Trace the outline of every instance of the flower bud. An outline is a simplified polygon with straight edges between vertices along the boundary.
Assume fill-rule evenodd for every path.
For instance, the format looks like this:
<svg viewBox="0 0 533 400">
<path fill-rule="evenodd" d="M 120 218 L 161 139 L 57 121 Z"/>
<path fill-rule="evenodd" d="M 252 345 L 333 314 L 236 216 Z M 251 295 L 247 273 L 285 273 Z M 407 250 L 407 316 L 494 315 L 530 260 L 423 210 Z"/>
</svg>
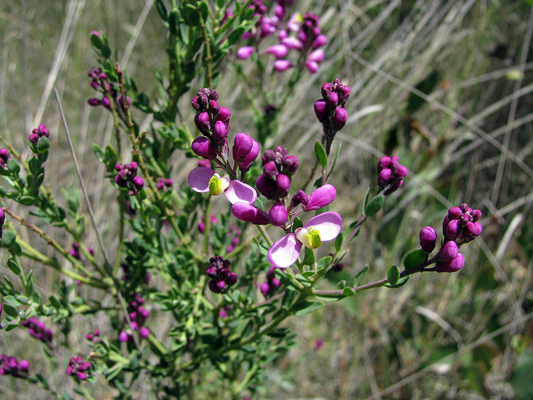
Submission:
<svg viewBox="0 0 533 400">
<path fill-rule="evenodd" d="M 434 250 L 436 243 L 437 237 L 437 233 L 432 227 L 428 226 L 421 229 L 419 236 L 420 242 L 421 247 L 424 252 L 429 254 Z"/>
<path fill-rule="evenodd" d="M 239 164 L 239 169 L 242 171 L 248 171 L 251 167 L 258 155 L 260 150 L 260 146 L 258 142 L 253 139 L 252 140 L 252 148 L 248 154 L 245 157 Z"/>
<path fill-rule="evenodd" d="M 133 183 L 135 187 L 137 190 L 141 190 L 144 186 L 144 182 L 143 178 L 137 176 L 133 178 Z"/>
<path fill-rule="evenodd" d="M 339 130 L 343 128 L 344 127 L 347 120 L 347 111 L 343 108 L 338 107 L 335 111 L 334 116 L 334 121 L 333 125 L 335 130 Z"/>
<path fill-rule="evenodd" d="M 326 36 L 322 34 L 321 34 L 317 36 L 313 42 L 312 47 L 312 49 L 317 49 L 320 47 L 324 46 L 327 42 L 328 40 Z"/>
<path fill-rule="evenodd" d="M 250 57 L 255 50 L 253 47 L 249 46 L 245 46 L 240 48 L 237 50 L 237 58 L 241 59 L 239 60 L 244 60 Z"/>
<path fill-rule="evenodd" d="M 266 282 L 260 286 L 260 290 L 263 295 L 263 296 L 267 296 L 268 292 L 269 292 L 270 288 L 269 284 Z"/>
<path fill-rule="evenodd" d="M 451 273 L 456 272 L 461 269 L 464 265 L 465 262 L 464 257 L 461 253 L 458 253 L 457 255 L 452 261 L 448 262 L 438 262 L 436 265 L 437 271 L 442 272 L 446 272 Z"/>
<path fill-rule="evenodd" d="M 256 183 L 256 187 L 259 192 L 268 199 L 273 199 L 276 193 L 277 184 L 275 180 L 269 178 L 267 174 L 262 174 L 257 178 Z"/>
<path fill-rule="evenodd" d="M 220 121 L 217 121 L 214 126 L 213 133 L 213 137 L 215 141 L 219 146 L 224 143 L 228 134 L 226 127 L 224 123 Z"/>
<path fill-rule="evenodd" d="M 296 207 L 301 204 L 305 206 L 309 203 L 309 199 L 305 192 L 303 190 L 299 190 L 293 197 L 291 200 L 291 206 L 292 208 Z"/>
<path fill-rule="evenodd" d="M 397 170 L 396 175 L 397 178 L 401 178 L 401 179 L 405 178 L 408 174 L 408 170 L 405 166 L 401 165 L 399 165 Z"/>
<path fill-rule="evenodd" d="M 441 258 L 443 262 L 450 262 L 456 257 L 458 256 L 459 250 L 457 243 L 453 241 L 449 241 L 442 247 L 441 252 Z"/>
<path fill-rule="evenodd" d="M 292 67 L 292 64 L 287 60 L 276 60 L 274 63 L 274 70 L 278 72 L 283 72 Z"/>
<path fill-rule="evenodd" d="M 309 56 L 307 60 L 309 61 L 313 61 L 317 63 L 319 63 L 323 61 L 325 56 L 324 51 L 320 49 L 313 51 Z"/>
<path fill-rule="evenodd" d="M 390 164 L 390 157 L 386 156 L 384 156 L 379 160 L 377 168 L 378 168 L 378 172 L 380 172 L 384 169 L 388 168 Z"/>
<path fill-rule="evenodd" d="M 101 101 L 99 99 L 95 98 L 89 98 L 87 101 L 90 106 L 95 107 L 101 105 Z"/>
<path fill-rule="evenodd" d="M 298 160 L 297 160 L 296 156 L 292 155 L 284 158 L 282 162 L 283 172 L 286 174 L 294 174 L 297 170 L 299 166 Z"/>
<path fill-rule="evenodd" d="M 391 169 L 387 168 L 385 169 L 384 169 L 379 173 L 378 180 L 378 186 L 383 186 L 388 182 L 392 175 L 392 173 Z"/>
<path fill-rule="evenodd" d="M 481 234 L 483 229 L 480 223 L 478 222 L 468 222 L 465 227 L 463 233 L 463 239 L 468 242 L 475 239 L 475 238 Z"/>
<path fill-rule="evenodd" d="M 284 204 L 280 203 L 275 203 L 271 208 L 269 212 L 269 217 L 272 225 L 277 226 L 283 226 L 287 223 L 288 214 L 287 210 Z"/>
<path fill-rule="evenodd" d="M 338 96 L 336 92 L 332 92 L 329 94 L 328 101 L 328 105 L 331 109 L 335 109 L 338 105 Z"/>
<path fill-rule="evenodd" d="M 448 211 L 448 216 L 450 220 L 457 219 L 462 215 L 462 212 L 460 208 L 458 207 L 451 207 Z"/>
<path fill-rule="evenodd" d="M 196 125 L 198 130 L 204 134 L 210 135 L 209 134 L 210 128 L 210 121 L 209 114 L 205 111 L 198 114 L 194 117 L 194 121 Z"/>
<path fill-rule="evenodd" d="M 457 239 L 459 234 L 460 234 L 460 225 L 459 220 L 455 219 L 449 222 L 446 227 L 445 234 L 446 240 L 452 241 Z"/>
<path fill-rule="evenodd" d="M 249 222 L 258 225 L 265 225 L 271 222 L 269 220 L 269 215 L 264 211 L 252 205 L 243 202 L 239 202 L 232 205 L 232 212 L 234 216 L 240 220 L 245 222 Z"/>
<path fill-rule="evenodd" d="M 288 52 L 288 48 L 282 44 L 276 44 L 278 45 L 274 45 L 267 48 L 266 52 L 273 55 L 278 59 L 282 59 L 285 58 Z"/>
<path fill-rule="evenodd" d="M 233 153 L 233 157 L 235 161 L 239 163 L 243 161 L 244 159 L 252 149 L 253 145 L 253 139 L 248 135 L 244 133 L 240 133 L 236 135 L 234 140 Z"/>
<path fill-rule="evenodd" d="M 305 63 L 305 65 L 308 70 L 311 74 L 314 74 L 318 72 L 319 66 L 317 62 L 311 60 L 307 60 Z"/>
<path fill-rule="evenodd" d="M 319 122 L 324 123 L 322 122 L 328 121 L 327 120 L 329 116 L 329 111 L 326 100 L 320 99 L 315 102 L 314 106 L 314 110 Z"/>
<path fill-rule="evenodd" d="M 144 327 L 141 327 L 139 331 L 139 334 L 141 338 L 145 339 L 149 337 L 150 336 L 150 332 L 148 328 Z"/>
<path fill-rule="evenodd" d="M 269 177 L 273 179 L 278 175 L 278 170 L 276 165 L 275 162 L 271 161 L 268 162 L 263 165 L 263 172 Z"/>
<path fill-rule="evenodd" d="M 276 156 L 274 151 L 269 149 L 265 151 L 263 156 L 262 159 L 262 164 L 264 165 L 267 163 L 276 159 Z"/>
<path fill-rule="evenodd" d="M 283 174 L 279 174 L 277 177 L 276 182 L 277 189 L 276 192 L 276 196 L 279 198 L 284 198 L 288 194 L 290 187 L 290 179 L 287 175 Z"/>
<path fill-rule="evenodd" d="M 330 204 L 335 199 L 336 195 L 336 190 L 334 186 L 330 184 L 326 184 L 318 188 L 314 191 L 308 196 L 308 201 L 307 205 L 303 205 L 304 211 L 310 211 L 317 210 Z"/>
<path fill-rule="evenodd" d="M 194 109 L 196 110 L 200 110 L 202 107 L 201 103 L 199 102 L 199 98 L 200 97 L 196 96 L 192 99 L 191 103 Z"/>
<path fill-rule="evenodd" d="M 226 126 L 227 130 L 229 130 L 230 122 L 231 112 L 228 108 L 224 107 L 220 107 L 217 118 L 218 121 L 222 121 Z"/>
<path fill-rule="evenodd" d="M 480 210 L 476 209 L 477 210 L 473 210 L 472 215 L 472 222 L 476 222 L 481 218 L 482 214 L 482 212 Z"/>
<path fill-rule="evenodd" d="M 332 87 L 330 83 L 327 82 L 323 84 L 321 88 L 321 93 L 324 99 L 327 100 L 332 90 Z"/>
</svg>

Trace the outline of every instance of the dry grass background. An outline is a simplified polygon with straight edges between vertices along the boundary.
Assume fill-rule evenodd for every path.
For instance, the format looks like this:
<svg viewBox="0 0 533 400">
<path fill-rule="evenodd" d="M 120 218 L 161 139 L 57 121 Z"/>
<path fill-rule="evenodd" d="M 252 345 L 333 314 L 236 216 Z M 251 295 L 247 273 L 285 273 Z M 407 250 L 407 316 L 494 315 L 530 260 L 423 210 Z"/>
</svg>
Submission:
<svg viewBox="0 0 533 400">
<path fill-rule="evenodd" d="M 320 84 L 337 77 L 352 87 L 347 124 L 334 142 L 343 146 L 334 181 L 340 197 L 331 207 L 349 221 L 357 218 L 366 188 L 375 180 L 374 165 L 385 149 L 392 129 L 398 128 L 398 141 L 393 150 L 410 170 L 410 176 L 400 193 L 387 200 L 384 210 L 364 227 L 346 260 L 344 272 L 354 275 L 368 262 L 372 268 L 366 280 L 383 279 L 390 264 L 400 262 L 403 255 L 416 247 L 419 228 L 428 225 L 439 227 L 448 207 L 464 202 L 484 212 L 484 234 L 465 249 L 466 266 L 459 274 L 425 274 L 413 277 L 405 287 L 394 291 L 383 288 L 371 291 L 288 323 L 298 337 L 299 345 L 265 372 L 269 377 L 265 398 L 302 399 L 438 399 L 515 398 L 514 390 L 507 380 L 516 365 L 519 349 L 532 348 L 533 297 L 531 293 L 532 255 L 533 149 L 532 130 L 533 52 L 530 45 L 533 15 L 527 1 L 453 0 L 298 1 L 297 9 L 317 12 L 330 42 L 319 73 L 297 85 L 294 98 L 282 113 L 281 128 L 270 144 L 282 143 L 299 156 L 303 171 L 313 160 L 309 144 L 321 136 L 321 128 L 313 114 L 312 102 L 319 97 Z M 114 214 L 108 204 L 115 190 L 102 178 L 104 170 L 92 154 L 92 143 L 106 144 L 111 140 L 111 120 L 102 110 L 89 107 L 85 100 L 92 95 L 85 72 L 95 65 L 87 34 L 93 30 L 104 31 L 122 63 L 147 94 L 155 94 L 154 71 L 165 69 L 165 36 L 151 1 L 81 0 L 41 2 L 33 0 L 3 0 L 0 5 L 0 135 L 23 151 L 30 130 L 43 121 L 51 129 L 52 152 L 47 164 L 47 181 L 60 198 L 60 188 L 77 183 L 51 89 L 55 86 L 59 91 L 91 195 L 99 225 L 113 244 Z M 61 360 L 71 356 L 68 350 L 61 350 L 57 364 L 49 364 L 38 346 L 22 331 L 16 330 L 0 336 L 0 350 L 28 358 L 35 367 L 51 377 L 51 382 L 72 392 L 72 385 L 65 377 Z M 232 131 L 252 133 L 251 113 L 243 100 L 241 83 L 228 78 L 217 88 L 223 104 L 233 110 Z M 407 100 L 418 84 L 434 72 L 439 74 L 438 84 L 412 118 L 420 127 L 419 132 L 405 128 Z M 1 398 L 45 398 L 47 394 L 6 378 L 0 381 Z M 42 293 L 49 294 L 57 276 L 30 264 L 39 273 L 37 282 Z M 185 160 L 176 159 L 173 179 L 182 186 L 186 184 Z M 80 338 L 89 329 L 87 322 L 75 320 L 74 331 Z M 509 50 L 504 59 L 488 56 L 501 43 Z M 105 386 L 94 385 L 94 398 L 105 398 L 109 394 Z M 192 114 L 186 97 L 181 105 L 192 129 Z M 138 399 L 150 398 L 141 383 L 135 392 Z M 95 236 L 89 232 L 85 244 L 97 248 Z M 68 239 L 55 230 L 59 242 L 69 247 Z M 510 74 L 523 70 L 522 79 L 510 79 Z M 315 340 L 324 339 L 324 346 L 316 351 Z M 32 236 L 17 226 L 22 237 Z M 90 324 L 105 329 L 100 320 Z M 9 270 L 1 265 L 0 272 L 7 275 Z M 85 345 L 73 342 L 72 349 Z"/>
</svg>

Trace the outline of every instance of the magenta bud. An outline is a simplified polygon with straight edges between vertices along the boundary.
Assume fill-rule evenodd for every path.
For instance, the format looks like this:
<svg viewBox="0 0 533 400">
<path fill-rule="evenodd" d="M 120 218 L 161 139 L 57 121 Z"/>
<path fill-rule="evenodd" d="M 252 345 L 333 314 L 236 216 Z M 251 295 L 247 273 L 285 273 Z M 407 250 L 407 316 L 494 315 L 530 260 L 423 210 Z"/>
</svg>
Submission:
<svg viewBox="0 0 533 400">
<path fill-rule="evenodd" d="M 319 122 L 323 123 L 323 122 L 327 121 L 329 115 L 329 111 L 327 103 L 325 100 L 321 99 L 322 100 L 317 100 L 314 105 L 314 110 Z"/>
<path fill-rule="evenodd" d="M 274 70 L 278 72 L 283 72 L 292 67 L 292 64 L 287 60 L 276 60 L 274 63 Z"/>
<path fill-rule="evenodd" d="M 268 292 L 269 292 L 270 288 L 269 284 L 266 282 L 260 286 L 260 290 L 263 295 L 263 296 L 267 296 Z"/>
<path fill-rule="evenodd" d="M 136 174 L 138 170 L 138 164 L 136 162 L 132 161 L 128 166 L 128 168 L 131 172 L 132 174 Z"/>
<path fill-rule="evenodd" d="M 453 241 L 449 241 L 442 247 L 441 252 L 441 258 L 443 262 L 450 262 L 458 256 L 459 250 L 457 243 Z"/>
<path fill-rule="evenodd" d="M 277 197 L 281 198 L 286 197 L 288 193 L 290 188 L 290 179 L 287 175 L 283 174 L 279 174 L 277 177 L 276 182 L 277 189 L 276 193 Z"/>
<path fill-rule="evenodd" d="M 104 96 L 101 101 L 101 103 L 106 109 L 110 109 L 111 107 L 111 106 L 110 102 L 108 98 Z"/>
<path fill-rule="evenodd" d="M 231 116 L 231 112 L 228 108 L 224 107 L 220 107 L 217 118 L 217 120 L 224 122 L 224 125 L 225 123 L 228 130 L 229 128 L 229 120 Z"/>
<path fill-rule="evenodd" d="M 252 55 L 255 50 L 253 47 L 249 46 L 245 46 L 240 48 L 237 50 L 237 58 L 241 59 L 239 60 L 244 60 L 248 58 Z"/>
<path fill-rule="evenodd" d="M 452 220 L 447 224 L 445 232 L 446 240 L 452 241 L 456 239 L 458 236 L 460 232 L 460 221 L 457 219 L 453 219 L 455 220 Z"/>
<path fill-rule="evenodd" d="M 311 74 L 314 74 L 318 72 L 319 66 L 317 62 L 311 60 L 307 60 L 305 63 L 305 65 L 308 70 Z"/>
<path fill-rule="evenodd" d="M 306 205 L 302 202 L 304 210 L 307 211 L 317 210 L 330 204 L 335 199 L 336 195 L 336 190 L 334 186 L 330 184 L 326 184 L 318 188 L 314 191 L 308 196 L 308 202 Z M 297 196 L 299 192 L 298 191 Z"/>
<path fill-rule="evenodd" d="M 342 103 L 346 103 L 351 93 L 351 90 L 349 86 L 345 85 L 344 85 L 342 90 L 342 94 L 339 94 L 339 99 L 340 99 Z"/>
<path fill-rule="evenodd" d="M 331 92 L 329 95 L 328 100 L 328 105 L 332 108 L 330 109 L 335 109 L 338 105 L 338 96 L 336 92 Z"/>
<path fill-rule="evenodd" d="M 458 207 L 451 207 L 448 211 L 448 216 L 450 220 L 457 219 L 462 215 L 462 212 L 460 208 Z"/>
<path fill-rule="evenodd" d="M 236 274 L 232 272 L 230 272 L 225 279 L 225 283 L 226 282 L 228 286 L 232 286 L 236 283 L 238 278 Z"/>
<path fill-rule="evenodd" d="M 78 379 L 82 380 L 86 380 L 87 378 L 87 374 L 86 374 L 83 372 L 78 372 L 77 375 Z"/>
<path fill-rule="evenodd" d="M 436 245 L 437 235 L 436 231 L 432 227 L 428 226 L 421 229 L 419 236 L 420 242 L 421 247 L 424 252 L 429 254 L 433 251 Z"/>
<path fill-rule="evenodd" d="M 139 331 L 139 334 L 141 338 L 145 339 L 149 337 L 150 336 L 150 332 L 148 328 L 144 327 L 141 327 Z"/>
<path fill-rule="evenodd" d="M 384 169 L 379 173 L 378 180 L 378 184 L 379 186 L 383 186 L 388 182 L 392 175 L 392 173 L 391 169 L 387 168 L 385 169 Z"/>
<path fill-rule="evenodd" d="M 200 110 L 202 107 L 201 103 L 199 103 L 199 98 L 200 97 L 196 96 L 192 99 L 191 103 L 194 109 L 196 110 Z"/>
<path fill-rule="evenodd" d="M 218 114 L 220 107 L 219 103 L 215 100 L 211 100 L 209 103 L 209 110 L 214 117 L 216 117 Z"/>
<path fill-rule="evenodd" d="M 144 182 L 143 178 L 137 176 L 133 178 L 133 183 L 135 187 L 137 190 L 141 190 L 144 186 Z"/>
<path fill-rule="evenodd" d="M 19 363 L 19 368 L 24 372 L 28 372 L 29 368 L 29 361 L 25 359 L 22 359 Z"/>
<path fill-rule="evenodd" d="M 248 154 L 245 157 L 239 164 L 239 169 L 242 171 L 248 171 L 257 157 L 260 151 L 260 146 L 258 142 L 253 139 L 252 140 L 252 147 Z"/>
<path fill-rule="evenodd" d="M 335 130 L 339 130 L 343 128 L 347 120 L 347 111 L 343 108 L 338 107 L 335 111 L 334 116 L 334 121 L 333 125 Z"/>
<path fill-rule="evenodd" d="M 396 175 L 397 177 L 402 179 L 406 177 L 408 174 L 408 170 L 405 166 L 401 165 L 400 165 L 397 170 Z"/>
<path fill-rule="evenodd" d="M 285 58 L 288 52 L 288 48 L 282 44 L 279 44 L 268 47 L 266 51 L 267 52 L 273 55 L 278 59 L 282 59 Z"/>
<path fill-rule="evenodd" d="M 378 172 L 380 172 L 384 169 L 388 168 L 390 164 L 391 159 L 387 156 L 384 156 L 379 160 L 377 168 L 378 168 Z"/>
<path fill-rule="evenodd" d="M 293 37 L 287 37 L 283 39 L 282 38 L 281 43 L 289 49 L 294 49 L 299 50 L 303 47 L 303 43 L 298 39 Z"/>
<path fill-rule="evenodd" d="M 264 211 L 252 205 L 243 202 L 239 202 L 232 205 L 232 212 L 235 217 L 245 222 L 249 222 L 258 225 L 265 225 L 270 223 L 268 214 Z"/>
<path fill-rule="evenodd" d="M 129 336 L 127 332 L 123 331 L 119 334 L 119 341 L 124 342 L 128 342 L 129 340 Z"/>
<path fill-rule="evenodd" d="M 397 156 L 395 155 L 393 155 L 390 162 L 389 167 L 393 172 L 396 172 L 399 166 L 399 160 Z"/>
<path fill-rule="evenodd" d="M 39 135 L 35 133 L 31 133 L 33 134 L 30 134 L 28 138 L 30 142 L 34 143 L 34 144 L 38 143 L 39 139 Z"/>
<path fill-rule="evenodd" d="M 210 123 L 209 114 L 206 112 L 201 112 L 194 117 L 194 121 L 196 125 L 198 130 L 204 134 L 209 134 L 210 128 Z"/>
<path fill-rule="evenodd" d="M 263 165 L 263 172 L 269 177 L 273 179 L 278 175 L 278 170 L 276 165 L 275 162 L 271 161 L 268 162 Z"/>
<path fill-rule="evenodd" d="M 220 145 L 224 143 L 228 134 L 227 129 L 225 125 L 222 121 L 217 121 L 214 126 L 213 133 L 213 137 L 218 145 Z"/>
<path fill-rule="evenodd" d="M 480 210 L 476 209 L 472 211 L 472 220 L 473 222 L 477 222 L 481 217 L 482 216 L 482 212 Z"/>
<path fill-rule="evenodd" d="M 277 226 L 283 226 L 287 223 L 288 214 L 287 210 L 284 204 L 280 203 L 275 203 L 271 208 L 269 212 L 269 217 L 272 225 Z"/>
<path fill-rule="evenodd" d="M 205 137 L 201 136 L 196 138 L 193 142 L 191 146 L 192 151 L 197 155 L 204 158 L 210 160 L 214 159 L 217 155 L 217 151 L 213 144 Z"/>
<path fill-rule="evenodd" d="M 464 204 L 461 204 L 459 208 L 460 208 L 463 213 L 467 213 L 470 209 L 466 203 L 462 203 Z"/>
<path fill-rule="evenodd" d="M 439 272 L 446 272 L 451 273 L 459 271 L 463 267 L 465 262 L 464 257 L 461 253 L 458 253 L 457 255 L 452 261 L 448 262 L 437 262 L 436 267 Z"/>
<path fill-rule="evenodd" d="M 319 63 L 323 61 L 325 56 L 324 53 L 324 51 L 320 49 L 313 51 L 309 56 L 307 60 L 309 61 L 313 61 L 317 63 Z"/>
<path fill-rule="evenodd" d="M 240 133 L 236 135 L 234 140 L 233 153 L 233 157 L 235 161 L 239 163 L 243 161 L 248 154 L 252 150 L 253 144 L 253 139 L 248 135 L 244 133 Z"/>
<path fill-rule="evenodd" d="M 256 187 L 259 192 L 268 199 L 273 199 L 275 195 L 277 186 L 276 181 L 270 178 L 266 174 L 262 174 L 257 178 L 256 183 Z"/>
<path fill-rule="evenodd" d="M 480 223 L 478 222 L 468 222 L 465 227 L 463 233 L 463 239 L 466 241 L 470 241 L 474 239 L 481 234 L 483 229 Z"/>
<path fill-rule="evenodd" d="M 313 49 L 317 49 L 320 47 L 324 46 L 327 42 L 328 40 L 326 36 L 322 34 L 321 34 L 317 36 L 313 42 L 312 47 Z"/>
<path fill-rule="evenodd" d="M 289 156 L 287 156 L 283 159 L 282 163 L 283 171 L 286 174 L 294 174 L 297 170 L 299 166 L 298 159 L 293 155 Z"/>
<path fill-rule="evenodd" d="M 93 98 L 89 98 L 87 101 L 89 105 L 95 107 L 101 105 L 101 101 L 99 99 Z"/>
</svg>

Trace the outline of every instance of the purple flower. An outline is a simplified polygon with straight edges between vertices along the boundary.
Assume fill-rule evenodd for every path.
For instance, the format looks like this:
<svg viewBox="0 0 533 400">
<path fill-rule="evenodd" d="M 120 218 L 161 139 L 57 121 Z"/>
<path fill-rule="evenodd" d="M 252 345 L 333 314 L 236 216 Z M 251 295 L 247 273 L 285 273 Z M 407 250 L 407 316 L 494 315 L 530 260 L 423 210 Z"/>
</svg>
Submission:
<svg viewBox="0 0 533 400">
<path fill-rule="evenodd" d="M 252 139 L 252 147 L 248 153 L 244 158 L 239 164 L 239 169 L 242 171 L 248 171 L 257 157 L 260 151 L 260 146 L 258 142 L 256 140 Z"/>
<path fill-rule="evenodd" d="M 312 218 L 305 224 L 303 228 L 298 228 L 294 233 L 290 233 L 277 241 L 268 251 L 268 258 L 273 265 L 279 268 L 285 268 L 289 267 L 296 262 L 299 256 L 302 246 L 304 246 L 312 249 L 320 247 L 322 241 L 329 241 L 335 239 L 341 231 L 342 225 L 342 219 L 339 214 L 332 212 L 325 212 Z"/>
<path fill-rule="evenodd" d="M 335 199 L 336 195 L 336 191 L 335 187 L 330 184 L 327 184 L 318 188 L 309 195 L 307 204 L 303 205 L 303 209 L 306 211 L 310 211 L 317 210 L 330 204 Z"/>
<path fill-rule="evenodd" d="M 191 146 L 192 151 L 197 155 L 206 159 L 209 160 L 216 158 L 217 154 L 217 150 L 210 141 L 205 137 L 201 136 L 196 138 L 193 142 Z"/>
<path fill-rule="evenodd" d="M 276 60 L 274 63 L 274 69 L 278 72 L 283 72 L 292 67 L 292 64 L 287 60 Z"/>
<path fill-rule="evenodd" d="M 288 48 L 284 45 L 282 44 L 279 44 L 268 47 L 266 51 L 267 52 L 275 56 L 277 60 L 278 59 L 282 59 L 285 58 L 288 52 Z"/>
<path fill-rule="evenodd" d="M 243 202 L 237 202 L 232 205 L 232 212 L 234 216 L 240 220 L 258 225 L 266 225 L 270 223 L 269 214 L 262 210 L 250 204 Z"/>
<path fill-rule="evenodd" d="M 249 204 L 253 204 L 257 198 L 257 193 L 252 187 L 242 182 L 235 180 L 231 181 L 225 177 L 220 177 L 214 170 L 203 167 L 197 167 L 192 170 L 188 177 L 189 184 L 194 191 L 201 193 L 205 193 L 209 192 L 213 195 L 217 195 L 224 193 L 229 201 L 233 204 L 240 202 L 243 202 Z"/>
<path fill-rule="evenodd" d="M 284 204 L 282 203 L 275 203 L 271 208 L 269 212 L 269 217 L 272 224 L 272 225 L 277 226 L 283 226 L 286 224 L 288 216 L 288 212 Z"/>
<path fill-rule="evenodd" d="M 250 57 L 255 50 L 253 47 L 249 46 L 245 46 L 240 48 L 237 50 L 237 58 L 244 60 Z"/>
</svg>

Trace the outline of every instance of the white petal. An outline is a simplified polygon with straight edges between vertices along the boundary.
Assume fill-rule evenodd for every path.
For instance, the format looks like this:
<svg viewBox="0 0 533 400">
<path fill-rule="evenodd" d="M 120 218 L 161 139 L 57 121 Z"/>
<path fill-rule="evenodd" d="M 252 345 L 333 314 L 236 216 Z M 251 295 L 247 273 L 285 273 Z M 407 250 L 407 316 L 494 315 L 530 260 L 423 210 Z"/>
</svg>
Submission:
<svg viewBox="0 0 533 400">
<path fill-rule="evenodd" d="M 337 237 L 340 232 L 342 228 L 342 219 L 338 213 L 334 212 L 324 212 L 310 219 L 304 226 L 306 228 L 313 227 L 317 229 L 320 233 L 320 237 L 322 241 L 327 241 L 332 240 Z"/>
<path fill-rule="evenodd" d="M 232 205 L 238 202 L 241 202 L 249 204 L 253 204 L 257 198 L 257 194 L 254 188 L 242 182 L 235 180 L 234 179 L 224 193 Z"/>
<path fill-rule="evenodd" d="M 211 178 L 215 173 L 215 171 L 209 168 L 201 167 L 197 167 L 192 170 L 189 174 L 188 179 L 189 184 L 194 191 L 201 193 L 205 193 L 209 192 L 209 182 Z"/>
<path fill-rule="evenodd" d="M 300 251 L 302 247 L 302 243 L 297 240 L 295 234 L 288 234 L 280 239 L 270 248 L 268 253 L 268 257 L 271 263 L 275 266 L 279 268 L 285 268 L 289 267 L 297 261 Z"/>
</svg>

